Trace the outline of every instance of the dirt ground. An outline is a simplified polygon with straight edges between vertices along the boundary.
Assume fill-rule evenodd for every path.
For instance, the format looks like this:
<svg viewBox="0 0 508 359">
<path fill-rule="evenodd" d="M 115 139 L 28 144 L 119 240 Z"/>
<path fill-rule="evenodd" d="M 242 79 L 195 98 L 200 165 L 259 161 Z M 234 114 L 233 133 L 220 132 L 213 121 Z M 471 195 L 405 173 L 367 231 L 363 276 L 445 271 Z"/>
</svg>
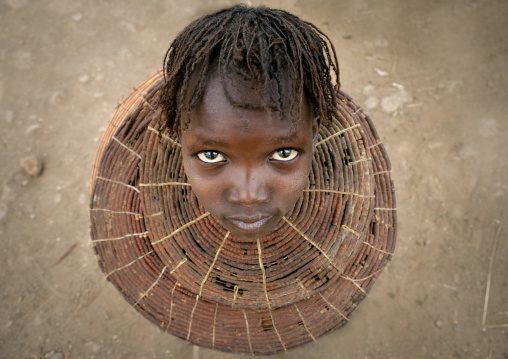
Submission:
<svg viewBox="0 0 508 359">
<path fill-rule="evenodd" d="M 340 56 L 342 87 L 372 117 L 391 157 L 397 197 L 399 228 L 396 254 L 347 326 L 278 358 L 508 358 L 508 149 L 508 2 L 503 0 L 454 0 L 260 1 L 248 1 L 286 9 L 314 23 L 330 36 Z M 105 279 L 98 267 L 89 237 L 88 198 L 91 165 L 99 140 L 120 98 L 161 67 L 163 55 L 174 37 L 191 19 L 234 2 L 217 1 L 63 1 L 0 0 L 0 357 L 5 358 L 235 358 L 241 357 L 200 348 L 164 333 L 137 313 Z M 19 163 L 26 156 L 36 156 L 45 166 L 39 178 L 26 175 Z M 487 286 L 489 294 L 487 312 L 484 306 Z"/>
</svg>

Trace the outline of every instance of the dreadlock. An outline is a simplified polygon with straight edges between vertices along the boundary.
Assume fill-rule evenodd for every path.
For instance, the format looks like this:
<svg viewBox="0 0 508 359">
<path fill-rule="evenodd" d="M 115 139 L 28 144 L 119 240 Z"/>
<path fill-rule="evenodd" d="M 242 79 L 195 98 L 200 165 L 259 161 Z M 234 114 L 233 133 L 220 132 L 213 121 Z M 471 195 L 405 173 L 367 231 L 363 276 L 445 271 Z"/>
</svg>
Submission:
<svg viewBox="0 0 508 359">
<path fill-rule="evenodd" d="M 160 99 L 165 125 L 175 132 L 179 126 L 188 124 L 190 114 L 202 97 L 209 73 L 217 69 L 222 81 L 226 74 L 237 74 L 246 80 L 258 85 L 258 95 L 266 108 L 274 108 L 281 113 L 282 118 L 288 117 L 292 110 L 300 108 L 306 95 L 315 116 L 319 116 L 324 123 L 337 115 L 334 90 L 340 88 L 338 63 L 335 50 L 329 38 L 314 25 L 299 18 L 285 11 L 263 7 L 247 7 L 243 5 L 236 5 L 204 16 L 194 21 L 185 28 L 171 44 L 164 58 L 164 72 L 165 82 Z M 335 75 L 336 86 L 332 84 L 332 70 Z M 188 119 L 184 124 L 179 123 L 184 117 Z"/>
</svg>

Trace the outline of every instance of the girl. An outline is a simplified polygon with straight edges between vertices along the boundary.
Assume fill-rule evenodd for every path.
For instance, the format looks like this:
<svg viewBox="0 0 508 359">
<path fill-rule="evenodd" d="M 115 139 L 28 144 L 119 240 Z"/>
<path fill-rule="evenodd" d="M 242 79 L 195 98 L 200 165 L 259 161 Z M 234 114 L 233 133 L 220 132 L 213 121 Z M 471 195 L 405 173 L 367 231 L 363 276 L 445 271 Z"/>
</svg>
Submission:
<svg viewBox="0 0 508 359">
<path fill-rule="evenodd" d="M 120 104 L 119 109 L 103 138 L 92 176 L 92 239 L 103 271 L 137 310 L 165 330 L 192 343 L 220 350 L 270 355 L 302 344 L 344 324 L 359 301 L 363 298 L 393 252 L 395 241 L 395 205 L 388 158 L 369 119 L 339 89 L 339 75 L 334 47 L 316 27 L 282 10 L 234 6 L 203 17 L 186 27 L 172 43 L 165 57 L 164 74 L 156 74 Z"/>
</svg>

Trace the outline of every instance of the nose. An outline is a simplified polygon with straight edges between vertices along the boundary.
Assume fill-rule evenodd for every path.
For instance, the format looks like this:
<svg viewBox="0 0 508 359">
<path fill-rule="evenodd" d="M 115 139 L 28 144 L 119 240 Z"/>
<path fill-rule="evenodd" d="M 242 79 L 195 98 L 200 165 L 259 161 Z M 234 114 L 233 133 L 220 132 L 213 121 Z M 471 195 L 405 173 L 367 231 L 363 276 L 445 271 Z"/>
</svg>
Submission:
<svg viewBox="0 0 508 359">
<path fill-rule="evenodd" d="M 236 168 L 232 174 L 231 188 L 228 194 L 228 201 L 232 203 L 237 203 L 247 205 L 251 205 L 259 203 L 268 202 L 269 198 L 269 192 L 267 184 L 267 178 L 261 170 L 256 170 L 248 168 Z"/>
</svg>

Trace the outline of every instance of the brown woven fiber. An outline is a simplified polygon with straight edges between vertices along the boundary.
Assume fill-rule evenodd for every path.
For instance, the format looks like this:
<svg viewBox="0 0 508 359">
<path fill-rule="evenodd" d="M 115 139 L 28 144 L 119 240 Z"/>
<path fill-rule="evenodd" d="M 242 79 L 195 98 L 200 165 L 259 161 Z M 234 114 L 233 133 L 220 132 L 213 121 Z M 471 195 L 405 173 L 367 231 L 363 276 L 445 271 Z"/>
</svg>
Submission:
<svg viewBox="0 0 508 359">
<path fill-rule="evenodd" d="M 277 231 L 255 241 L 247 241 L 229 234 L 198 202 L 183 170 L 179 143 L 158 127 L 159 111 L 156 104 L 163 77 L 161 71 L 147 80 L 121 102 L 101 141 L 92 172 L 91 230 L 93 243 L 102 269 L 108 278 L 137 310 L 165 331 L 198 345 L 219 350 L 259 355 L 281 352 L 313 340 L 347 322 L 352 312 L 366 295 L 394 251 L 396 228 L 395 200 L 388 157 L 369 118 L 344 93 L 338 93 L 341 120 L 321 128 L 309 180 L 310 184 Z"/>
</svg>

